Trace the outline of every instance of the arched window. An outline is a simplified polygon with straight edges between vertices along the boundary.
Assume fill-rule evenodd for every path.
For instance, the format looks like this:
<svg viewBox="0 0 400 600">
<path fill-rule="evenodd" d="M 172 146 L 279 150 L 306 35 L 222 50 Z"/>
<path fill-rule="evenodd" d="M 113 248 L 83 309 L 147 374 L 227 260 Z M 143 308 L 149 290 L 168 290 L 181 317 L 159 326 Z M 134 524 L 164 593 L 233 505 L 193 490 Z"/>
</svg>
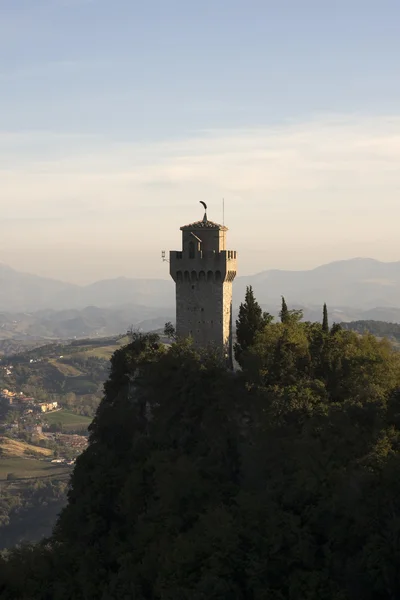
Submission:
<svg viewBox="0 0 400 600">
<path fill-rule="evenodd" d="M 213 273 L 211 270 L 207 272 L 207 281 L 212 281 L 213 279 Z"/>
<path fill-rule="evenodd" d="M 184 279 L 186 282 L 190 281 L 190 276 L 189 271 L 185 271 L 184 274 Z"/>
<path fill-rule="evenodd" d="M 217 282 L 221 282 L 222 278 L 221 273 L 218 269 L 215 274 L 215 281 Z"/>
<path fill-rule="evenodd" d="M 176 275 L 177 279 L 177 281 L 181 282 L 182 280 L 182 271 L 177 271 Z"/>
<path fill-rule="evenodd" d="M 193 241 L 190 241 L 189 244 L 189 257 L 190 259 L 194 259 L 195 257 L 195 245 Z"/>
<path fill-rule="evenodd" d="M 193 270 L 191 273 L 191 280 L 192 282 L 197 281 L 197 275 L 196 271 Z"/>
<path fill-rule="evenodd" d="M 199 281 L 205 281 L 206 275 L 204 271 L 200 271 L 199 276 Z"/>
</svg>

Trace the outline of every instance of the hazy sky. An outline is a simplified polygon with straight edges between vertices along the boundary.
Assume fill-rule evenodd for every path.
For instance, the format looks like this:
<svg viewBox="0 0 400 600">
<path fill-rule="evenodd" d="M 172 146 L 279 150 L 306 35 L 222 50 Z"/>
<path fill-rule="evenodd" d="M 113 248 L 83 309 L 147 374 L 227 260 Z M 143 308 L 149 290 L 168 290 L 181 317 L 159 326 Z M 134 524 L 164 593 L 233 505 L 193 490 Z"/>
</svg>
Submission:
<svg viewBox="0 0 400 600">
<path fill-rule="evenodd" d="M 221 202 L 225 196 L 230 248 L 239 250 L 239 268 L 241 275 L 269 268 L 307 268 L 338 259 L 363 256 L 400 261 L 400 0 L 59 0 L 0 0 L 0 261 L 20 270 L 77 282 L 120 276 L 167 277 L 169 267 L 160 260 L 161 249 L 180 249 L 180 226 L 202 217 L 201 199 L 209 203 L 209 219 L 222 220 Z"/>
</svg>

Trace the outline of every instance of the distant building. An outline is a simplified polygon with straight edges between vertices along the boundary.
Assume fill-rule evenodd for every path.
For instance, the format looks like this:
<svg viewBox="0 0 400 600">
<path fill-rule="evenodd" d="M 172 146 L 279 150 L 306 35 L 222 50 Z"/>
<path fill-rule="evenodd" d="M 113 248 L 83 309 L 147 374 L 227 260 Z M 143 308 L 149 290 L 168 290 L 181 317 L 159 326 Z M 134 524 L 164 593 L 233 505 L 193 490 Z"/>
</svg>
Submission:
<svg viewBox="0 0 400 600">
<path fill-rule="evenodd" d="M 25 428 L 27 432 L 32 434 L 35 435 L 42 435 L 43 431 L 42 430 L 42 426 L 40 425 L 35 424 L 33 425 L 27 425 Z"/>
<path fill-rule="evenodd" d="M 35 404 L 34 403 L 35 401 L 33 397 L 19 396 L 17 400 L 18 403 L 26 406 L 27 405 Z"/>
<path fill-rule="evenodd" d="M 203 220 L 181 227 L 182 235 L 182 251 L 170 251 L 170 274 L 176 284 L 176 332 L 178 337 L 183 338 L 191 337 L 198 348 L 212 346 L 220 350 L 232 365 L 232 284 L 237 271 L 236 251 L 226 250 L 226 234 L 228 230 L 225 226 L 209 221 L 205 212 Z"/>
<path fill-rule="evenodd" d="M 58 402 L 56 401 L 52 402 L 45 403 L 47 402 L 45 402 L 38 405 L 41 412 L 43 412 L 43 413 L 51 411 L 57 409 L 58 405 Z"/>
<path fill-rule="evenodd" d="M 7 389 L 3 389 L 1 393 L 1 397 L 8 402 L 9 406 L 10 404 L 11 406 L 16 399 L 17 397 L 17 394 Z"/>
</svg>

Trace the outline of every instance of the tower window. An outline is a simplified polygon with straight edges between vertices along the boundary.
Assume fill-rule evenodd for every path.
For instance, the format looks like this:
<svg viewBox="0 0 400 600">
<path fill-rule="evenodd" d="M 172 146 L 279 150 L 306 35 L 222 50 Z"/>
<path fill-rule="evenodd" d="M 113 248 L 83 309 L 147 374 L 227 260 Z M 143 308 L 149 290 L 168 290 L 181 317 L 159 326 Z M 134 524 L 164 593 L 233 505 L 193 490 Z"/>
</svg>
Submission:
<svg viewBox="0 0 400 600">
<path fill-rule="evenodd" d="M 193 241 L 190 241 L 189 244 L 189 257 L 190 259 L 194 259 L 195 257 L 195 246 Z"/>
</svg>

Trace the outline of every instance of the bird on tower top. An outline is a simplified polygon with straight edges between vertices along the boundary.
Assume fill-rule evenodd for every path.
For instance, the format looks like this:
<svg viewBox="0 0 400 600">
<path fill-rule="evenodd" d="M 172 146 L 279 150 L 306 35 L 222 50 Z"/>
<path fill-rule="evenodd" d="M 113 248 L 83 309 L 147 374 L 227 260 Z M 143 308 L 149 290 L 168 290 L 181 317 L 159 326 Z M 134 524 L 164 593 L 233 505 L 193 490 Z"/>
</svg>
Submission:
<svg viewBox="0 0 400 600">
<path fill-rule="evenodd" d="M 203 221 L 207 221 L 208 220 L 207 217 L 207 206 L 205 202 L 201 201 L 200 202 L 204 207 L 205 211 L 203 219 Z"/>
</svg>

